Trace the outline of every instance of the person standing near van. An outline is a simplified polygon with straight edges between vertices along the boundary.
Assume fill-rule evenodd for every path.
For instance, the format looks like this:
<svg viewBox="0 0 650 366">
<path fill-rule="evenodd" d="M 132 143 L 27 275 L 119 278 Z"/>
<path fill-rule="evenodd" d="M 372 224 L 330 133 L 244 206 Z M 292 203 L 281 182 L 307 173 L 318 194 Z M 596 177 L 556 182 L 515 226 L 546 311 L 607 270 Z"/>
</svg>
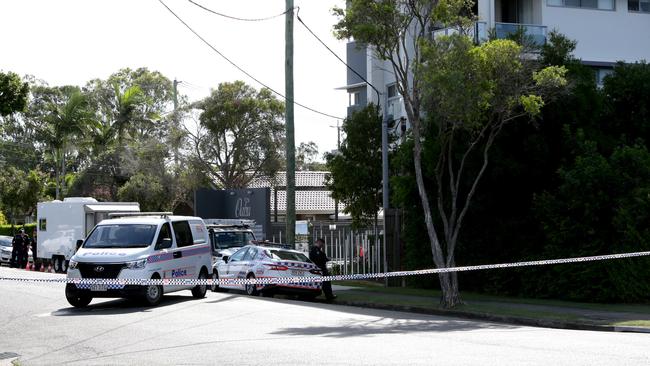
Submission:
<svg viewBox="0 0 650 366">
<path fill-rule="evenodd" d="M 40 270 L 40 264 L 39 262 L 37 267 L 37 232 L 36 228 L 34 228 L 30 243 L 32 253 L 33 263 L 35 270 Z"/>
<path fill-rule="evenodd" d="M 311 249 L 309 255 L 310 260 L 320 268 L 322 272 L 323 276 L 329 276 L 329 274 L 326 263 L 330 260 L 326 255 L 324 251 L 324 239 L 318 238 L 315 243 L 315 244 Z M 331 282 L 327 281 L 322 283 L 322 289 L 324 293 L 327 300 L 334 300 L 337 296 L 332 293 Z"/>
<path fill-rule="evenodd" d="M 13 238 L 12 243 L 12 253 L 11 268 L 24 268 L 26 265 L 26 255 L 22 252 L 27 250 L 27 238 L 24 229 L 20 229 L 18 234 Z"/>
</svg>

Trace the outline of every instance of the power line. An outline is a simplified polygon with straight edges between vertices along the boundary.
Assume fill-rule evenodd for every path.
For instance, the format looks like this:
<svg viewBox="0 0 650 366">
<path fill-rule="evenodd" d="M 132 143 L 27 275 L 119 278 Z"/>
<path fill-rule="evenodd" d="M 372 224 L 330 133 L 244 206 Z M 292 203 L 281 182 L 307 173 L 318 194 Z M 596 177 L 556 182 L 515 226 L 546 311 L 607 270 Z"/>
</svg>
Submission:
<svg viewBox="0 0 650 366">
<path fill-rule="evenodd" d="M 284 15 L 288 12 L 294 9 L 289 9 L 284 12 L 280 14 L 263 18 L 243 18 L 232 16 L 214 11 L 192 0 L 187 0 L 191 3 L 209 12 L 222 17 L 235 20 L 252 22 L 263 21 L 273 19 Z"/>
<path fill-rule="evenodd" d="M 220 56 L 234 67 L 256 82 L 282 98 L 283 99 L 288 101 L 285 95 L 277 91 L 253 76 L 228 58 L 205 39 L 199 34 L 191 27 L 170 8 L 161 0 L 157 0 L 189 30 L 198 38 Z M 313 112 L 324 116 L 340 120 L 345 119 L 337 116 L 336 116 L 323 112 L 317 110 L 300 103 L 299 103 L 294 100 L 292 102 L 296 105 Z"/>
<path fill-rule="evenodd" d="M 360 74 L 342 59 L 309 28 L 303 21 L 298 14 L 299 8 L 296 16 L 298 20 L 312 35 L 314 37 L 333 55 L 350 70 L 356 75 L 361 78 L 361 80 L 367 83 L 371 87 L 372 87 L 377 94 L 379 104 L 380 100 L 380 93 L 376 87 L 368 81 L 365 77 Z"/>
</svg>

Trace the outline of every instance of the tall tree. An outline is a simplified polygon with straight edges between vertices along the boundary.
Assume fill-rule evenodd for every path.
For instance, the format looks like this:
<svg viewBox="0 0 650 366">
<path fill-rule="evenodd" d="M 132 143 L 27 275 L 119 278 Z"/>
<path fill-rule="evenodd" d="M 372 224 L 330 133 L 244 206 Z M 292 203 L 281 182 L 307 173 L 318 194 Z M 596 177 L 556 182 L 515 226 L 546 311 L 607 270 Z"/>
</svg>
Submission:
<svg viewBox="0 0 650 366">
<path fill-rule="evenodd" d="M 332 191 L 332 197 L 339 200 L 345 204 L 344 212 L 350 214 L 355 227 L 362 227 L 367 226 L 377 213 L 382 203 L 381 190 L 382 186 L 381 155 L 381 116 L 376 105 L 371 104 L 353 114 L 343 122 L 342 128 L 345 136 L 338 152 L 326 154 L 327 169 L 331 172 L 326 183 L 327 187 Z"/>
<path fill-rule="evenodd" d="M 4 212 L 11 223 L 15 224 L 21 219 L 34 213 L 36 208 L 37 203 L 42 196 L 44 184 L 45 180 L 42 173 L 33 170 L 28 173 L 12 167 L 0 171 L 0 203 Z"/>
<path fill-rule="evenodd" d="M 53 161 L 56 181 L 56 199 L 61 199 L 65 188 L 65 179 L 67 159 L 78 141 L 82 140 L 87 133 L 93 120 L 93 113 L 90 109 L 86 95 L 82 94 L 78 88 L 70 86 L 53 88 L 40 86 L 34 88 L 32 104 L 28 115 L 35 127 L 38 138 L 50 153 Z"/>
<path fill-rule="evenodd" d="M 484 168 L 480 170 L 478 175 L 470 178 L 470 188 L 465 195 L 465 201 L 459 205 L 458 192 L 463 181 L 464 158 L 454 167 L 454 137 L 464 133 L 474 137 L 476 143 L 470 142 L 466 152 L 471 152 L 484 137 L 488 149 L 483 149 L 484 166 L 487 165 L 489 148 L 505 123 L 523 108 L 530 113 L 538 113 L 542 103 L 541 97 L 533 94 L 525 95 L 525 90 L 533 85 L 529 69 L 524 68 L 521 48 L 512 42 L 502 41 L 482 47 L 472 48 L 469 42 L 451 41 L 446 37 L 430 37 L 429 30 L 431 24 L 453 25 L 460 30 L 460 35 L 452 40 L 467 39 L 465 28 L 471 19 L 463 16 L 468 8 L 469 2 L 462 0 L 437 1 L 383 0 L 351 0 L 346 9 L 335 9 L 335 13 L 341 18 L 335 29 L 338 38 L 354 38 L 356 42 L 370 46 L 379 59 L 387 61 L 395 75 L 399 92 L 403 98 L 406 113 L 412 128 L 414 173 L 434 262 L 439 269 L 455 264 L 454 249 L 461 224 Z M 425 95 L 431 99 L 426 112 L 438 123 L 441 147 L 436 171 L 438 176 L 443 176 L 442 170 L 447 168 L 451 198 L 448 208 L 440 204 L 442 192 L 438 192 L 438 210 L 443 218 L 443 233 L 434 222 L 422 165 L 423 133 L 427 127 L 423 118 Z M 460 303 L 457 278 L 454 274 L 441 274 L 439 278 L 442 291 L 441 306 L 452 307 Z M 428 91 L 437 89 L 447 91 L 455 88 L 461 94 L 436 94 Z M 545 72 L 539 77 L 545 81 L 558 76 L 555 72 Z M 509 84 L 499 72 L 516 72 Z M 466 100 L 459 97 L 468 95 L 465 87 L 479 93 Z M 492 112 L 503 107 L 507 113 L 493 115 Z M 441 73 L 437 63 L 443 63 L 445 73 Z M 497 50 L 508 51 L 505 57 L 498 54 Z M 465 75 L 479 76 L 475 80 Z M 452 66 L 451 61 L 461 62 Z M 452 107 L 446 116 L 447 107 Z M 448 218 L 445 209 L 450 211 Z M 429 85 L 423 84 L 426 79 Z"/>
<path fill-rule="evenodd" d="M 0 72 L 0 117 L 4 117 L 16 112 L 22 111 L 26 108 L 29 91 L 29 85 L 27 82 L 23 82 L 21 78 L 16 74 L 12 72 L 4 73 Z"/>
<path fill-rule="evenodd" d="M 296 170 L 301 171 L 309 171 L 324 170 L 326 165 L 316 160 L 318 156 L 319 151 L 318 146 L 314 141 L 300 143 L 296 150 Z"/>
<path fill-rule="evenodd" d="M 223 83 L 205 99 L 192 105 L 199 111 L 199 123 L 196 131 L 188 131 L 193 147 L 192 156 L 216 186 L 224 188 L 242 188 L 259 176 L 273 177 L 281 165 L 284 137 L 283 115 L 284 111 L 284 104 L 275 98 L 269 90 L 264 88 L 258 91 L 241 81 L 230 83 Z"/>
</svg>

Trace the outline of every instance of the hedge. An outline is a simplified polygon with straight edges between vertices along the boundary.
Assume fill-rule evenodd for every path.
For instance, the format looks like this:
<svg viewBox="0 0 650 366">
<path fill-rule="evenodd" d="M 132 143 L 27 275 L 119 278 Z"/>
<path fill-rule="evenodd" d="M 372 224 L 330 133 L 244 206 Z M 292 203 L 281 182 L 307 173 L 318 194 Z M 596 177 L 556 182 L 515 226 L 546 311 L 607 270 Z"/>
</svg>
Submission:
<svg viewBox="0 0 650 366">
<path fill-rule="evenodd" d="M 27 234 L 31 236 L 32 232 L 36 229 L 36 225 L 34 222 L 33 224 L 17 225 L 0 225 L 0 235 L 11 236 L 12 236 L 16 235 L 21 228 L 24 228 Z"/>
</svg>

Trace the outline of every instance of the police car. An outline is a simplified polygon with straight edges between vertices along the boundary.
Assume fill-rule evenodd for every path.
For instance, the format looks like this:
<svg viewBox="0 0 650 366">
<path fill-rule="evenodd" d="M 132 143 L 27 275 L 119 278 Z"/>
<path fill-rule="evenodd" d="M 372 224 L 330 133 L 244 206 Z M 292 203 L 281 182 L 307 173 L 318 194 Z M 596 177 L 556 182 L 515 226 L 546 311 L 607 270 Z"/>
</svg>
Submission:
<svg viewBox="0 0 650 366">
<path fill-rule="evenodd" d="M 230 256 L 223 256 L 213 267 L 213 279 L 255 279 L 291 277 L 321 277 L 321 270 L 302 252 L 288 249 L 278 244 L 267 244 L 257 243 L 243 247 Z M 297 295 L 304 298 L 314 298 L 321 294 L 321 282 L 304 282 L 306 283 L 259 285 L 238 285 L 232 284 L 212 285 L 212 291 L 218 291 L 228 289 L 244 290 L 248 295 L 258 295 L 271 296 L 279 294 Z"/>
<path fill-rule="evenodd" d="M 119 215 L 123 217 L 104 220 L 95 227 L 70 261 L 67 277 L 71 279 L 208 279 L 212 266 L 211 251 L 206 227 L 202 219 L 197 217 L 173 216 L 169 213 L 135 213 Z M 147 286 L 116 284 L 84 284 L 67 283 L 65 292 L 68 302 L 75 307 L 85 307 L 96 297 L 141 297 L 150 305 L 157 305 L 161 300 L 164 293 L 190 289 L 194 298 L 201 298 L 205 296 L 207 285 L 145 285 Z"/>
</svg>

